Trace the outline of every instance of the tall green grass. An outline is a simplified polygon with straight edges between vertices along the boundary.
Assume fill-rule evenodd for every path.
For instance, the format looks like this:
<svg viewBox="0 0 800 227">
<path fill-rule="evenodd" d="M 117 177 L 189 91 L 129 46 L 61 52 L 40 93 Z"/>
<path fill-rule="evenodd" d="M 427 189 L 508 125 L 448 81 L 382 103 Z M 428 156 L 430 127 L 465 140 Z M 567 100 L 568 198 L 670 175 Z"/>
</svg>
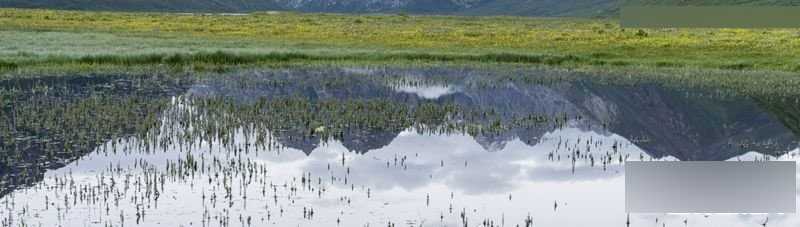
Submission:
<svg viewBox="0 0 800 227">
<path fill-rule="evenodd" d="M 7 62 L 0 60 L 0 71 L 7 70 L 13 70 L 17 68 L 19 66 L 15 63 L 11 62 Z"/>
<path fill-rule="evenodd" d="M 501 53 L 497 54 L 478 54 L 474 55 L 458 54 L 405 53 L 381 54 L 377 53 L 332 55 L 284 52 L 275 52 L 258 54 L 248 53 L 234 53 L 219 51 L 215 52 L 183 53 L 168 54 L 164 53 L 133 55 L 94 55 L 78 57 L 60 56 L 52 56 L 39 60 L 28 61 L 21 64 L 28 66 L 32 66 L 40 64 L 77 64 L 100 65 L 118 65 L 125 66 L 152 65 L 156 64 L 173 66 L 194 65 L 243 65 L 276 62 L 305 61 L 377 61 L 381 62 L 392 61 L 423 61 L 446 62 L 476 62 L 499 63 L 524 63 L 528 64 L 557 65 L 588 62 L 588 59 L 572 55 L 561 56 L 553 55 L 532 55 Z M 13 63 L 5 63 L 11 68 L 18 66 Z M 0 63 L 1 68 L 3 63 Z"/>
</svg>

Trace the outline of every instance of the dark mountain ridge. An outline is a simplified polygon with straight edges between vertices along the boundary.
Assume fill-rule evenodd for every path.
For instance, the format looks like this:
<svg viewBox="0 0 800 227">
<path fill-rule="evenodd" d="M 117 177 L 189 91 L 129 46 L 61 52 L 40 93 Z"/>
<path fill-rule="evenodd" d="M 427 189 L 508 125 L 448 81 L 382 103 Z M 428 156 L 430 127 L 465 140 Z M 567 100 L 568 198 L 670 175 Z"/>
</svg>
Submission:
<svg viewBox="0 0 800 227">
<path fill-rule="evenodd" d="M 619 9 L 620 1 L 614 0 L 4 0 L 0 2 L 0 7 L 61 9 L 76 10 L 131 11 L 186 12 L 213 12 L 242 13 L 258 11 L 289 11 L 312 12 L 357 13 L 401 13 L 424 14 L 463 15 L 499 15 L 522 16 L 550 16 L 605 17 L 617 15 Z M 672 1 L 660 0 L 628 0 L 638 4 L 661 5 L 770 5 L 784 6 L 800 4 L 793 0 L 739 0 L 735 1 L 701 0 Z"/>
</svg>

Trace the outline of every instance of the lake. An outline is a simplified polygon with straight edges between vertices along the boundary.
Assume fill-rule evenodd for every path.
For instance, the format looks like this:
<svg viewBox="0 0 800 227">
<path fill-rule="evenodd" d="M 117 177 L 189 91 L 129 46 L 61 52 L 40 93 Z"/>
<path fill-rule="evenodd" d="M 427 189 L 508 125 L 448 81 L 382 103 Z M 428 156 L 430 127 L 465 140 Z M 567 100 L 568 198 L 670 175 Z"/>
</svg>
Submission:
<svg viewBox="0 0 800 227">
<path fill-rule="evenodd" d="M 573 72 L 530 69 L 499 70 L 462 67 L 374 67 L 363 67 L 255 69 L 197 75 L 79 75 L 0 80 L 0 149 L 0 222 L 4 226 L 758 226 L 800 226 L 800 217 L 794 214 L 626 214 L 624 207 L 624 161 L 758 161 L 799 159 L 798 99 L 766 99 L 746 96 L 723 89 L 699 89 L 645 81 L 609 81 Z"/>
</svg>

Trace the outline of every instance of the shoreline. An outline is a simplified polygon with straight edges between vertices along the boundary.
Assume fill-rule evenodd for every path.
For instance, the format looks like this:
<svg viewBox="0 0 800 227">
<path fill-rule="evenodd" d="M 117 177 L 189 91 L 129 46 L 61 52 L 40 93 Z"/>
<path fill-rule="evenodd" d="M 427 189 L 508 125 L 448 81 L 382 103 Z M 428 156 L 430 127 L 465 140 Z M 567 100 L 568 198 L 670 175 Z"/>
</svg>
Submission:
<svg viewBox="0 0 800 227">
<path fill-rule="evenodd" d="M 542 64 L 453 61 L 445 62 L 405 60 L 394 61 L 325 60 L 303 61 L 275 61 L 253 62 L 238 64 L 196 64 L 196 62 L 180 62 L 176 64 L 161 63 L 131 64 L 115 64 L 68 62 L 64 64 L 36 64 L 9 70 L 0 71 L 0 80 L 66 76 L 95 75 L 138 75 L 149 74 L 195 76 L 219 75 L 251 70 L 269 70 L 291 68 L 451 68 L 461 68 L 471 70 L 489 70 L 495 72 L 508 72 L 511 79 L 531 79 L 538 81 L 543 78 L 550 80 L 571 79 L 588 80 L 618 84 L 656 83 L 663 85 L 688 88 L 717 89 L 734 92 L 742 95 L 772 98 L 784 98 L 795 99 L 800 96 L 800 74 L 789 72 L 707 69 L 697 68 L 653 68 L 630 66 L 612 66 L 552 65 Z M 547 76 L 535 75 L 530 73 L 546 73 Z M 98 60 L 93 57 L 83 61 Z"/>
</svg>

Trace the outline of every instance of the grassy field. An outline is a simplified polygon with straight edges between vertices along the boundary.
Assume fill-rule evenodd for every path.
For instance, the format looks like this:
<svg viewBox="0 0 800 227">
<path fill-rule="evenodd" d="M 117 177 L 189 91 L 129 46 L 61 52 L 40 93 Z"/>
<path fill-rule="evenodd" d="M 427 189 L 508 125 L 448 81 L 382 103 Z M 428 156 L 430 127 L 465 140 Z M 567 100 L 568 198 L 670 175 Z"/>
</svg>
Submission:
<svg viewBox="0 0 800 227">
<path fill-rule="evenodd" d="M 373 15 L 306 14 L 281 12 L 268 12 L 245 15 L 219 15 L 152 13 L 125 13 L 0 9 L 0 68 L 9 69 L 46 66 L 74 65 L 165 64 L 246 64 L 319 61 L 396 62 L 514 63 L 574 67 L 662 68 L 800 72 L 800 29 L 771 29 L 757 30 L 735 29 L 623 29 L 613 20 L 548 18 Z"/>
</svg>

